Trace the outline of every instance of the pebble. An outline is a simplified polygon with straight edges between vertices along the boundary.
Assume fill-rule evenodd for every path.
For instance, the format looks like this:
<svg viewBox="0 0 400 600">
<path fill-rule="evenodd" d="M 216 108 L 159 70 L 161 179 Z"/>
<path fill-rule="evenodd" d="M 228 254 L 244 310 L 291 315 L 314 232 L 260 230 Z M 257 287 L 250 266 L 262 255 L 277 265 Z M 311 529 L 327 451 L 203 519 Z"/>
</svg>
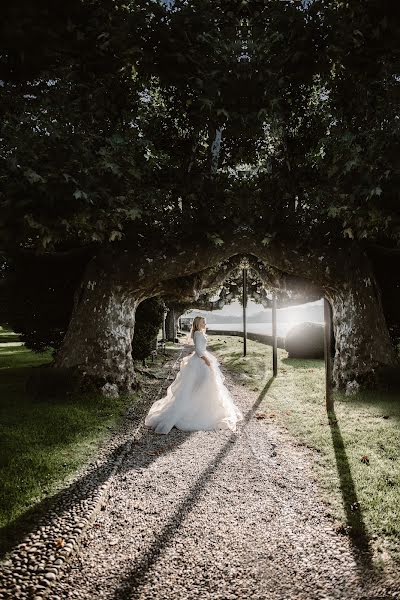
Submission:
<svg viewBox="0 0 400 600">
<path fill-rule="evenodd" d="M 99 449 L 98 466 L 94 468 L 92 463 L 85 466 L 76 476 L 76 483 L 66 490 L 57 503 L 37 525 L 37 529 L 24 537 L 16 547 L 0 565 L 0 580 L 3 584 L 3 589 L 0 589 L 0 597 L 13 598 L 15 594 L 15 585 L 19 584 L 18 598 L 31 600 L 35 595 L 34 590 L 39 593 L 38 598 L 42 597 L 40 590 L 47 590 L 49 585 L 53 585 L 62 572 L 49 566 L 52 565 L 61 569 L 65 563 L 65 558 L 74 553 L 79 546 L 82 533 L 90 524 L 102 498 L 107 496 L 111 481 L 110 476 L 121 461 L 119 456 L 114 454 L 128 448 L 143 426 L 141 422 L 141 415 L 145 414 L 154 400 L 152 387 L 144 387 L 142 401 L 130 408 L 119 430 L 113 432 L 113 438 L 105 441 Z M 55 550 L 55 540 L 63 537 L 66 543 L 64 548 Z M 39 572 L 41 577 L 46 574 L 38 586 Z M 46 579 L 47 574 L 56 578 Z M 21 571 L 21 564 L 25 565 Z"/>
<path fill-rule="evenodd" d="M 119 600 L 125 599 L 203 600 L 315 600 L 366 600 L 377 588 L 377 583 L 359 574 L 369 569 L 368 559 L 357 559 L 348 537 L 337 534 L 319 495 L 311 468 L 312 452 L 299 445 L 277 426 L 251 419 L 234 435 L 224 432 L 197 432 L 189 434 L 174 429 L 166 436 L 157 436 L 150 432 L 144 433 L 141 444 L 134 444 L 111 488 L 107 508 L 98 518 L 79 554 L 72 559 L 63 578 L 57 583 L 57 592 L 62 599 L 72 598 L 78 589 L 80 600 L 90 600 L 94 588 L 102 599 Z M 257 399 L 255 395 L 240 387 L 227 377 L 228 384 L 243 411 L 247 412 Z"/>
<path fill-rule="evenodd" d="M 138 444 L 126 445 L 134 438 L 137 421 L 129 415 L 120 431 L 100 449 L 97 467 L 88 467 L 76 477 L 82 481 L 61 499 L 59 503 L 17 549 L 20 556 L 23 551 L 29 564 L 22 569 L 16 552 L 2 565 L 10 571 L 5 589 L 13 583 L 19 586 L 18 598 L 92 600 L 94 589 L 97 598 L 117 600 L 128 598 L 140 600 L 243 600 L 359 600 L 377 596 L 399 598 L 400 586 L 388 580 L 377 582 L 368 574 L 370 556 L 358 557 L 347 536 L 337 533 L 319 494 L 311 468 L 311 451 L 301 447 L 277 426 L 253 419 L 248 412 L 257 400 L 256 396 L 227 377 L 227 384 L 248 419 L 234 435 L 229 432 L 203 432 L 187 433 L 174 430 L 167 436 L 158 436 L 142 428 Z M 115 463 L 106 463 L 114 449 L 130 448 L 117 473 L 110 477 Z M 63 538 L 64 548 L 56 548 L 54 541 Z M 146 406 L 154 399 L 149 389 Z M 72 554 L 66 566 L 64 559 Z"/>
</svg>

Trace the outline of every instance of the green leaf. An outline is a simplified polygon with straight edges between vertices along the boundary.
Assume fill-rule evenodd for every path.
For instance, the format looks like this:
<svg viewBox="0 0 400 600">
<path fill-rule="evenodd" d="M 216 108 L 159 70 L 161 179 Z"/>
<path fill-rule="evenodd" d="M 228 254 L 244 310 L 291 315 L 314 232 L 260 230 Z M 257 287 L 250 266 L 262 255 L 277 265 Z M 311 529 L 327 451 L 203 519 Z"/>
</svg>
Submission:
<svg viewBox="0 0 400 600">
<path fill-rule="evenodd" d="M 126 171 L 136 179 L 140 180 L 141 178 L 141 174 L 139 170 L 134 167 L 131 167 Z"/>
<path fill-rule="evenodd" d="M 211 110 L 213 105 L 212 101 L 208 98 L 203 98 L 205 97 L 201 98 L 200 99 L 201 104 L 202 102 L 203 107 L 207 107 L 210 111 Z"/>
<path fill-rule="evenodd" d="M 37 183 L 41 183 L 45 182 L 45 179 L 35 171 L 29 168 L 23 172 L 25 177 L 26 177 L 31 184 Z"/>
<path fill-rule="evenodd" d="M 110 233 L 109 240 L 111 242 L 122 239 L 123 235 L 120 231 L 114 230 Z"/>
<path fill-rule="evenodd" d="M 46 235 L 42 237 L 41 241 L 44 248 L 46 248 L 53 240 L 52 236 L 50 235 Z"/>
<path fill-rule="evenodd" d="M 338 166 L 337 165 L 333 165 L 329 168 L 328 173 L 328 177 L 331 177 L 335 175 L 339 170 Z"/>
<path fill-rule="evenodd" d="M 229 114 L 227 110 L 223 108 L 217 110 L 217 114 L 218 116 L 223 115 L 227 118 L 225 119 L 229 119 Z"/>
<path fill-rule="evenodd" d="M 116 175 L 121 176 L 121 171 L 119 165 L 116 164 L 109 161 L 104 161 L 104 167 L 111 172 Z"/>
<path fill-rule="evenodd" d="M 344 237 L 349 237 L 350 239 L 354 239 L 354 237 L 353 232 L 351 228 L 346 228 L 343 232 Z"/>
<path fill-rule="evenodd" d="M 73 194 L 73 195 L 75 199 L 79 199 L 84 198 L 82 199 L 87 199 L 88 196 L 87 195 L 84 191 L 77 189 Z"/>
<path fill-rule="evenodd" d="M 119 145 L 123 143 L 124 142 L 124 138 L 121 135 L 117 134 L 113 134 L 110 139 L 111 143 L 114 145 Z"/>
<path fill-rule="evenodd" d="M 272 241 L 275 236 L 275 234 L 267 234 L 263 239 L 261 242 L 263 246 L 268 246 Z"/>
<path fill-rule="evenodd" d="M 142 214 L 141 210 L 138 208 L 135 207 L 130 209 L 126 212 L 126 216 L 130 219 L 133 220 L 140 218 Z"/>
<path fill-rule="evenodd" d="M 224 245 L 224 241 L 216 234 L 207 234 L 207 236 L 216 246 L 220 246 Z"/>
</svg>

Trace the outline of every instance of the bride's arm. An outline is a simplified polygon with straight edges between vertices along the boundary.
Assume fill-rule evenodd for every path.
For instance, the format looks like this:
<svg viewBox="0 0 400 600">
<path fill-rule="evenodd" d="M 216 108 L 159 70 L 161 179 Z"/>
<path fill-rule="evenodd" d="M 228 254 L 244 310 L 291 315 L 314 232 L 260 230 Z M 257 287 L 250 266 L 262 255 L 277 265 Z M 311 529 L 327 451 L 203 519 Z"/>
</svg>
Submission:
<svg viewBox="0 0 400 600">
<path fill-rule="evenodd" d="M 194 334 L 194 339 L 195 353 L 209 366 L 210 366 L 210 362 L 206 356 L 204 354 L 206 346 L 206 343 L 203 335 L 198 331 L 197 330 Z"/>
</svg>

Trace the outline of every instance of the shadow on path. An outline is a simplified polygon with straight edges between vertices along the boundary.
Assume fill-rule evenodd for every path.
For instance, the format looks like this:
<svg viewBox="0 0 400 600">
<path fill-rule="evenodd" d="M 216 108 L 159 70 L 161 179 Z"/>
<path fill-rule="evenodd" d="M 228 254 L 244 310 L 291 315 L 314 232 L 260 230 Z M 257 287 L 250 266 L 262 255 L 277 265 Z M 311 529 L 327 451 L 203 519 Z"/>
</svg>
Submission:
<svg viewBox="0 0 400 600">
<path fill-rule="evenodd" d="M 148 573 L 167 549 L 178 532 L 186 518 L 198 503 L 210 477 L 215 473 L 221 463 L 230 452 L 237 440 L 236 434 L 232 434 L 218 453 L 199 477 L 185 498 L 177 508 L 163 528 L 158 532 L 153 542 L 136 561 L 130 574 L 120 585 L 114 595 L 114 600 L 125 600 L 128 596 L 131 600 L 140 596 L 142 586 L 145 584 Z M 362 514 L 358 506 L 355 488 L 340 431 L 333 414 L 332 413 L 331 429 L 344 503 L 349 525 L 351 525 L 351 539 L 353 546 L 354 557 L 359 570 L 365 573 L 368 569 L 370 573 L 374 570 L 367 532 L 362 518 Z M 274 379 L 272 376 L 250 409 L 245 415 L 241 429 L 243 431 L 265 397 Z"/>
<path fill-rule="evenodd" d="M 354 557 L 359 567 L 373 569 L 374 567 L 370 545 L 370 541 L 364 521 L 362 511 L 359 504 L 344 443 L 337 418 L 334 411 L 329 412 L 329 422 L 332 439 L 343 502 L 344 509 L 346 514 L 347 526 L 346 531 L 352 544 Z"/>
<path fill-rule="evenodd" d="M 55 494 L 44 499 L 28 510 L 10 524 L 0 529 L 0 560 L 31 533 L 37 531 L 40 521 L 44 519 L 46 526 L 51 518 L 47 517 L 49 511 L 56 513 L 58 518 L 70 512 L 83 501 L 92 497 L 96 490 L 108 480 L 119 457 L 127 452 L 131 439 L 115 448 L 109 453 L 101 465 L 93 468 L 66 488 Z M 171 448 L 166 437 L 153 435 L 158 440 L 153 445 L 154 452 L 145 453 L 141 461 L 137 463 L 137 468 L 147 467 L 157 458 L 158 454 L 168 452 Z M 134 453 L 136 448 L 149 442 L 145 432 L 144 437 L 133 443 L 130 453 Z M 146 404 L 134 420 L 139 424 L 149 406 Z M 186 438 L 182 436 L 174 445 L 174 447 L 184 442 Z"/>
<path fill-rule="evenodd" d="M 151 545 L 138 560 L 135 565 L 128 578 L 120 586 L 117 590 L 114 596 L 115 600 L 126 600 L 127 597 L 134 598 L 134 592 L 140 592 L 140 588 L 145 581 L 147 574 L 163 553 L 178 532 L 183 522 L 187 516 L 196 505 L 200 499 L 201 493 L 204 489 L 209 479 L 215 472 L 219 465 L 228 454 L 237 440 L 237 436 L 234 432 L 225 444 L 208 466 L 199 477 L 184 500 L 183 500 L 164 527 L 159 532 Z M 249 411 L 245 414 L 241 428 L 243 430 L 252 417 L 267 393 L 274 379 L 270 378 L 257 399 Z"/>
<path fill-rule="evenodd" d="M 0 529 L 1 544 L 0 545 L 0 559 L 30 533 L 37 530 L 40 520 L 45 517 L 49 510 L 56 512 L 58 516 L 62 516 L 65 512 L 69 512 L 75 505 L 88 498 L 92 495 L 96 488 L 102 485 L 108 478 L 115 462 L 122 452 L 126 451 L 126 444 L 122 444 L 109 454 L 106 460 L 100 467 L 92 469 L 83 476 L 74 482 L 68 487 L 53 495 L 45 498 L 29 509 L 7 526 Z"/>
<path fill-rule="evenodd" d="M 108 480 L 117 460 L 128 450 L 131 439 L 113 448 L 104 459 L 101 465 L 91 468 L 86 473 L 58 492 L 44 498 L 31 507 L 10 523 L 0 529 L 0 561 L 30 534 L 36 532 L 43 519 L 47 526 L 52 519 L 48 514 L 50 510 L 59 517 L 70 512 L 83 501 L 92 497 L 95 491 Z M 133 428 L 138 426 L 144 417 L 152 403 L 157 398 L 144 396 L 144 400 L 135 405 L 133 415 L 129 410 L 125 418 L 130 421 Z M 146 465 L 150 464 L 158 455 L 147 454 L 145 462 Z M 182 350 L 180 348 L 169 348 L 167 353 L 172 354 Z M 26 349 L 13 349 L 13 355 L 19 352 L 26 354 Z M 2 372 L 3 378 L 8 376 L 10 370 L 5 368 Z M 170 385 L 171 381 L 167 377 L 164 383 L 166 388 Z M 89 459 L 91 463 L 96 460 L 96 454 Z M 163 446 L 169 446 L 165 440 Z M 28 367 L 23 367 L 25 374 Z M 134 452 L 135 444 L 130 451 Z M 119 427 L 123 427 L 123 420 Z M 173 356 L 169 358 L 175 359 L 177 357 Z M 107 443 L 113 443 L 111 439 Z M 169 449 L 164 447 L 163 451 Z"/>
</svg>

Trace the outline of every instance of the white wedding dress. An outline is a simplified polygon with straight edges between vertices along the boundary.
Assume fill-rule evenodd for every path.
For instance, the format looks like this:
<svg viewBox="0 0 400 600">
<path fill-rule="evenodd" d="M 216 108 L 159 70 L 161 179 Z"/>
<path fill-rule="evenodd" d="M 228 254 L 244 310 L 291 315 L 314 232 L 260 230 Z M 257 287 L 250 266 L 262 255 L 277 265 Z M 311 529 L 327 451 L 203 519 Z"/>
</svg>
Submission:
<svg viewBox="0 0 400 600">
<path fill-rule="evenodd" d="M 219 363 L 213 355 L 206 351 L 207 337 L 203 332 L 198 331 L 194 332 L 194 352 L 182 360 L 180 369 L 174 381 L 169 387 L 165 397 L 156 401 L 152 406 L 145 420 L 145 425 L 155 430 L 156 433 L 167 434 L 174 426 L 181 430 L 186 431 L 229 429 L 235 432 L 237 421 L 244 419 L 241 413 L 234 403 L 228 390 L 223 383 L 224 378 L 219 368 Z M 210 368 L 200 356 L 206 356 L 210 362 Z"/>
</svg>

